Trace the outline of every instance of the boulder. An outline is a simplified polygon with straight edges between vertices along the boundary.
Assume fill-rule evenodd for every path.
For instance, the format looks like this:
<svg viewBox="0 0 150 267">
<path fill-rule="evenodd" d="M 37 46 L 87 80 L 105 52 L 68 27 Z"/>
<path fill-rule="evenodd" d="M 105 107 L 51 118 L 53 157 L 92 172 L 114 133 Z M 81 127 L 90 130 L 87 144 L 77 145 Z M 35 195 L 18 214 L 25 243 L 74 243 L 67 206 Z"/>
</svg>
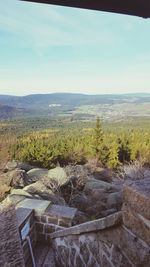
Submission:
<svg viewBox="0 0 150 267">
<path fill-rule="evenodd" d="M 122 191 L 123 189 L 124 184 L 126 184 L 126 181 L 122 180 L 118 180 L 118 178 L 113 178 L 113 184 L 115 187 L 117 192 L 118 191 Z"/>
<path fill-rule="evenodd" d="M 61 186 L 68 182 L 68 178 L 66 172 L 63 168 L 59 167 L 56 167 L 56 168 L 49 170 L 48 173 L 47 178 L 48 176 L 47 182 L 50 181 L 55 181 L 53 182 L 57 183 L 58 186 Z"/>
<path fill-rule="evenodd" d="M 48 171 L 47 169 L 39 168 L 34 168 L 27 172 L 27 175 L 28 173 L 30 183 L 33 183 L 43 178 L 48 175 Z"/>
<path fill-rule="evenodd" d="M 108 193 L 106 193 L 104 189 L 88 189 L 90 190 L 86 190 L 86 196 L 91 199 L 91 202 L 94 203 L 96 201 L 100 200 L 105 201 L 107 199 Z"/>
<path fill-rule="evenodd" d="M 24 186 L 24 191 L 25 191 L 32 195 L 32 197 L 36 197 L 38 196 L 43 199 L 46 200 L 48 200 L 52 202 L 53 204 L 64 205 L 66 204 L 64 200 L 60 195 L 56 194 L 54 194 L 52 190 L 46 187 L 42 182 L 43 181 L 38 181 L 34 183 L 25 187 Z"/>
<path fill-rule="evenodd" d="M 17 188 L 21 188 L 28 184 L 28 176 L 24 170 L 17 169 L 13 169 L 15 170 L 9 171 L 6 173 L 1 174 L 0 177 L 0 185 L 6 184 L 7 186 L 11 186 Z"/>
<path fill-rule="evenodd" d="M 10 186 L 16 188 L 22 188 L 28 184 L 29 182 L 29 178 L 27 174 L 24 170 L 16 169 L 10 172 L 11 181 Z"/>
<path fill-rule="evenodd" d="M 106 192 L 114 192 L 116 190 L 115 186 L 112 185 L 112 184 L 99 180 L 97 180 L 93 178 L 89 178 L 86 183 L 84 189 L 84 191 L 85 193 L 92 189 L 92 190 L 95 189 L 102 189 Z"/>
<path fill-rule="evenodd" d="M 95 201 L 94 202 L 91 196 L 88 196 L 83 193 L 84 194 L 79 194 L 73 197 L 73 198 L 70 203 L 70 205 L 76 208 L 80 211 L 87 215 L 85 216 L 88 217 L 90 216 L 89 220 L 91 219 L 91 215 L 93 219 L 99 217 L 100 217 L 101 211 L 106 210 L 106 205 L 103 200 L 98 199 Z"/>
<path fill-rule="evenodd" d="M 88 198 L 84 193 L 82 194 L 78 194 L 73 197 L 70 202 L 70 205 L 74 207 L 83 212 L 86 212 L 87 206 L 91 205 L 91 201 L 89 204 Z"/>
<path fill-rule="evenodd" d="M 45 185 L 40 181 L 38 181 L 34 183 L 25 187 L 24 186 L 24 191 L 29 193 L 33 195 L 34 194 L 38 194 L 40 191 L 40 193 L 48 191 L 47 190 L 47 189 Z M 53 193 L 50 189 L 49 192 L 50 194 L 54 194 Z"/>
<path fill-rule="evenodd" d="M 19 168 L 26 171 L 26 172 L 30 171 L 30 170 L 35 168 L 36 167 L 24 162 L 17 162 L 18 166 L 18 168 Z"/>
<path fill-rule="evenodd" d="M 101 180 L 107 182 L 111 182 L 112 180 L 112 171 L 108 169 L 100 168 L 101 167 L 97 168 L 96 169 L 93 173 L 94 178 L 98 180 Z"/>
<path fill-rule="evenodd" d="M 91 206 L 87 206 L 86 211 L 87 214 L 91 216 L 94 216 L 95 219 L 101 217 L 101 215 L 102 211 L 106 210 L 106 206 L 104 202 L 100 200 L 95 203 L 91 204 Z"/>
<path fill-rule="evenodd" d="M 52 204 L 63 206 L 66 206 L 66 203 L 63 197 L 62 198 L 59 194 L 56 194 L 52 195 L 48 195 L 50 196 L 44 195 L 46 196 L 42 195 L 42 197 L 43 199 L 51 201 Z"/>
<path fill-rule="evenodd" d="M 106 205 L 108 209 L 114 209 L 114 208 L 118 210 L 120 210 L 122 206 L 122 192 L 115 192 L 108 195 L 108 196 Z"/>
<path fill-rule="evenodd" d="M 14 189 L 11 191 L 11 195 L 18 195 L 23 196 L 27 198 L 32 198 L 32 195 L 24 190 L 25 189 Z"/>
</svg>

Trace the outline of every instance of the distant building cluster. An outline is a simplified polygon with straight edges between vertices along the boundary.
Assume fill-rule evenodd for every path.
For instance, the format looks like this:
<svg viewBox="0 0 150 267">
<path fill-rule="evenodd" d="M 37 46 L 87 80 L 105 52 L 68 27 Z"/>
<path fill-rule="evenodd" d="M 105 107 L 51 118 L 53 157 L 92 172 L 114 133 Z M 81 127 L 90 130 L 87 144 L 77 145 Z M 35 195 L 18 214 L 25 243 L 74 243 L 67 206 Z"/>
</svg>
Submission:
<svg viewBox="0 0 150 267">
<path fill-rule="evenodd" d="M 60 107 L 62 105 L 60 104 L 50 104 L 49 107 Z"/>
</svg>

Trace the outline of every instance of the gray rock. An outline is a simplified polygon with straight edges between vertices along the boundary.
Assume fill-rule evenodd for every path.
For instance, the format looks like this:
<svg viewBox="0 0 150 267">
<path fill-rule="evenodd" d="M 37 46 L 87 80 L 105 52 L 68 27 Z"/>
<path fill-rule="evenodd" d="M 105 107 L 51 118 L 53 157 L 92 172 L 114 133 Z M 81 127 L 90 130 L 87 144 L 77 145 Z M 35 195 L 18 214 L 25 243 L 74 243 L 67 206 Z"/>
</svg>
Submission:
<svg viewBox="0 0 150 267">
<path fill-rule="evenodd" d="M 121 209 L 122 203 L 122 192 L 115 192 L 110 194 L 109 193 L 106 205 L 108 209 L 111 209 L 116 208 L 117 210 Z"/>
<path fill-rule="evenodd" d="M 27 173 L 29 177 L 29 181 L 32 183 L 37 181 L 43 178 L 48 175 L 48 170 L 46 169 L 38 168 L 34 168 L 29 171 Z"/>
<path fill-rule="evenodd" d="M 39 193 L 43 193 L 48 191 L 50 195 L 51 194 L 52 194 L 54 193 L 50 190 L 47 190 L 46 186 L 40 181 L 38 181 L 34 183 L 25 187 L 24 186 L 24 191 L 29 193 L 33 195 L 33 194 L 37 194 L 38 195 Z"/>
<path fill-rule="evenodd" d="M 111 182 L 112 180 L 112 171 L 108 169 L 100 168 L 100 167 L 96 169 L 93 173 L 94 178 L 98 180 L 101 180 L 107 182 Z"/>
<path fill-rule="evenodd" d="M 28 184 L 29 182 L 29 180 L 28 182 L 29 178 L 27 174 L 24 170 L 16 169 L 10 172 L 11 181 L 10 186 L 11 186 L 15 188 L 21 187 L 22 188 Z"/>
<path fill-rule="evenodd" d="M 86 212 L 87 207 L 90 206 L 91 206 L 91 201 L 89 204 L 89 200 L 87 196 L 83 193 L 84 194 L 78 194 L 73 197 L 70 202 L 70 205 L 77 208 L 79 210 L 83 212 Z"/>
<path fill-rule="evenodd" d="M 35 168 L 36 167 L 24 162 L 17 162 L 18 166 L 18 168 L 19 168 L 26 171 L 26 172 L 30 171 L 30 170 Z"/>
<path fill-rule="evenodd" d="M 88 190 L 95 189 L 102 189 L 106 192 L 112 191 L 112 192 L 116 190 L 115 186 L 112 185 L 112 184 L 99 180 L 97 180 L 93 178 L 89 178 L 86 183 L 84 188 L 84 192 L 87 192 Z"/>
<path fill-rule="evenodd" d="M 95 201 L 97 202 L 90 205 L 92 206 L 87 206 L 86 211 L 86 213 L 91 216 L 93 217 L 91 218 L 92 220 L 97 218 L 101 217 L 101 215 L 102 211 L 106 210 L 106 206 L 104 202 L 100 200 L 99 201 Z"/>
<path fill-rule="evenodd" d="M 60 186 L 65 185 L 63 184 L 67 183 L 68 179 L 67 175 L 64 169 L 60 167 L 57 167 L 48 171 L 48 177 L 52 182 L 52 180 L 54 181 Z"/>
<path fill-rule="evenodd" d="M 54 194 L 54 192 L 50 189 L 45 186 L 42 182 L 43 181 L 38 181 L 34 183 L 25 187 L 24 186 L 24 191 L 27 192 L 33 196 L 31 197 L 37 197 L 37 196 L 45 200 L 48 200 L 52 202 L 53 204 L 64 205 L 66 204 L 64 200 L 60 195 Z"/>
<path fill-rule="evenodd" d="M 104 189 L 88 189 L 90 190 L 86 190 L 86 196 L 91 199 L 91 202 L 94 203 L 99 200 L 104 201 L 107 199 L 108 193 L 106 193 Z"/>
<path fill-rule="evenodd" d="M 5 185 L 11 186 L 16 188 L 20 187 L 22 188 L 28 184 L 28 176 L 24 170 L 17 169 L 13 169 L 15 170 L 9 171 L 6 173 L 1 174 L 0 177 L 0 185 L 7 184 Z"/>
<path fill-rule="evenodd" d="M 32 195 L 24 190 L 25 189 L 14 189 L 11 191 L 11 195 L 18 195 L 30 198 L 31 197 L 32 199 Z"/>
</svg>

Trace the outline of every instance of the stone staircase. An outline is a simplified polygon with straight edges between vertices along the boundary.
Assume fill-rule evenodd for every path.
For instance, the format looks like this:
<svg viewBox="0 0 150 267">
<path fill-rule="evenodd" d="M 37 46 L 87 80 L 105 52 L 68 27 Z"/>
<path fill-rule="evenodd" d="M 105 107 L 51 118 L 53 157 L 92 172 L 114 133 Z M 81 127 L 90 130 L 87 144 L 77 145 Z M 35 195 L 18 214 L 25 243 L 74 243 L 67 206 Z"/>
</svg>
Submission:
<svg viewBox="0 0 150 267">
<path fill-rule="evenodd" d="M 57 266 L 64 267 L 107 267 L 120 267 L 124 266 L 133 267 L 150 267 L 150 178 L 132 182 L 124 187 L 124 199 L 122 211 L 97 220 L 90 221 L 78 225 L 72 226 L 73 219 L 76 213 L 76 209 L 64 206 L 52 205 L 49 201 L 39 200 L 34 200 L 30 199 L 21 201 L 16 207 L 16 213 L 13 206 L 6 203 L 0 207 L 0 227 L 1 239 L 0 246 L 1 250 L 0 257 L 0 267 L 6 265 L 13 267 L 33 267 L 31 259 L 31 249 L 33 253 L 36 267 L 53 267 Z"/>
</svg>

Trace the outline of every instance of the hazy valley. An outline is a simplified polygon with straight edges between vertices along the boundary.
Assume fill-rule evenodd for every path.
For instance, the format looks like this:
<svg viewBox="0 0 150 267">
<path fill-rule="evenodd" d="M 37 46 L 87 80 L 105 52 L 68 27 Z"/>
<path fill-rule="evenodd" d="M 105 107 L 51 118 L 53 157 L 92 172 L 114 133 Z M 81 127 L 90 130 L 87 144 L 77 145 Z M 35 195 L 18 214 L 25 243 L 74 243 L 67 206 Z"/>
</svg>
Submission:
<svg viewBox="0 0 150 267">
<path fill-rule="evenodd" d="M 123 119 L 130 117 L 150 117 L 150 94 L 135 94 L 113 95 L 88 95 L 80 94 L 58 93 L 53 94 L 44 94 L 38 95 L 38 94 L 19 97 L 15 96 L 8 96 L 0 95 L 0 119 L 9 119 L 39 117 L 59 118 L 63 117 L 70 118 L 73 120 L 89 121 L 99 115 L 102 119 L 112 121 Z"/>
</svg>

